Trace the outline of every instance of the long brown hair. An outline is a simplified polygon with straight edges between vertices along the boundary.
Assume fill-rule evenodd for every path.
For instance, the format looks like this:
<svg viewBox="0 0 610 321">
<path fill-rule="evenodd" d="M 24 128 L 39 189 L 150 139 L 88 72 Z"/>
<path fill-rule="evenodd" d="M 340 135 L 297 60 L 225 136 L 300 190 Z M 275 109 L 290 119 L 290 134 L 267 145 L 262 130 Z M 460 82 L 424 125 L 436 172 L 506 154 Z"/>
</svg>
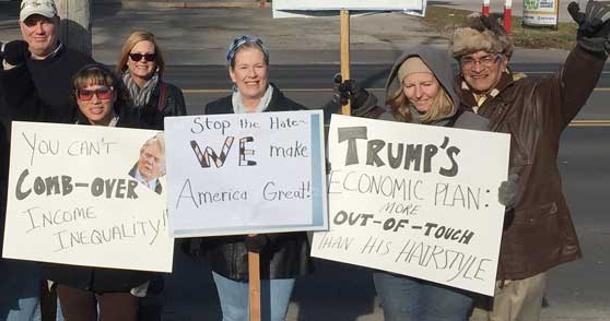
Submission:
<svg viewBox="0 0 610 321">
<path fill-rule="evenodd" d="M 151 42 L 154 46 L 155 52 L 155 61 L 160 79 L 163 74 L 165 67 L 164 59 L 160 48 L 153 33 L 146 31 L 133 31 L 127 38 L 124 43 L 116 66 L 116 70 L 117 74 L 121 74 L 128 69 L 127 62 L 131 51 L 136 44 L 142 41 L 147 41 Z"/>
</svg>

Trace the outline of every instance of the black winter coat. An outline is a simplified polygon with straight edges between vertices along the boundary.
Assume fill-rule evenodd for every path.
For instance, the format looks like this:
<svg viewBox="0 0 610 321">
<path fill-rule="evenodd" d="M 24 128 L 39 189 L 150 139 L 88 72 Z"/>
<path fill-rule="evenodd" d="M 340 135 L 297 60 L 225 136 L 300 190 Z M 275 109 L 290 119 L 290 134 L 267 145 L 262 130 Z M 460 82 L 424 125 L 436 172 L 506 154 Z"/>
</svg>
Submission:
<svg viewBox="0 0 610 321">
<path fill-rule="evenodd" d="M 161 114 L 161 117 L 157 117 L 152 119 L 143 119 L 148 126 L 155 129 L 164 129 L 163 117 L 179 116 L 183 116 L 187 114 L 183 92 L 176 86 L 167 82 L 159 81 L 159 82 L 152 92 L 149 102 L 143 106 L 134 106 L 134 108 L 140 111 L 144 114 L 150 115 L 150 111 L 155 111 Z M 162 94 L 162 87 L 165 86 L 164 91 Z M 163 102 L 159 100 L 163 98 Z"/>
<path fill-rule="evenodd" d="M 260 269 L 262 279 L 293 278 L 300 275 L 304 275 L 311 271 L 312 267 L 309 255 L 310 245 L 305 232 L 294 232 L 291 233 L 266 234 L 268 241 L 267 245 L 260 251 Z M 244 241 L 245 236 L 226 236 L 220 237 L 201 238 L 193 240 L 201 242 L 202 249 L 213 271 L 226 277 L 238 281 L 248 281 L 248 253 Z M 285 97 L 277 88 L 273 86 L 273 92 L 271 100 L 266 111 L 293 111 L 306 109 L 305 107 Z M 210 102 L 205 108 L 205 114 L 223 114 L 234 113 L 232 102 L 232 95 Z"/>
</svg>

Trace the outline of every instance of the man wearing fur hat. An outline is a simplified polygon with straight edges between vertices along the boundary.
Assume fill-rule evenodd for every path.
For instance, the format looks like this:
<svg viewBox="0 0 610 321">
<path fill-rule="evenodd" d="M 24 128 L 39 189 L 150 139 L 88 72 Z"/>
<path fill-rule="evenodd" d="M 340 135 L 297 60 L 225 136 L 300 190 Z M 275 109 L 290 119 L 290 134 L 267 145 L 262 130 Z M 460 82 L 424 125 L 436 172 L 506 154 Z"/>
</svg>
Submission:
<svg viewBox="0 0 610 321">
<path fill-rule="evenodd" d="M 580 258 L 581 254 L 576 234 L 562 190 L 559 170 L 556 164 L 560 135 L 583 106 L 596 85 L 610 50 L 610 42 L 608 38 L 610 31 L 610 9 L 597 1 L 588 1 L 586 13 L 581 13 L 577 3 L 571 3 L 569 7 L 570 14 L 579 25 L 577 45 L 570 53 L 561 69 L 551 76 L 543 78 L 517 78 L 507 66 L 513 51 L 513 43 L 496 20 L 478 15 L 469 17 L 466 27 L 456 29 L 451 39 L 451 52 L 459 62 L 460 72 L 458 80 L 463 108 L 471 110 L 488 119 L 491 131 L 511 133 L 511 142 L 509 180 L 518 181 L 519 191 L 516 204 L 513 208 L 507 209 L 498 269 L 498 280 L 494 298 L 485 311 L 476 309 L 473 319 L 482 320 L 522 321 L 539 319 L 547 270 L 559 264 Z"/>
</svg>

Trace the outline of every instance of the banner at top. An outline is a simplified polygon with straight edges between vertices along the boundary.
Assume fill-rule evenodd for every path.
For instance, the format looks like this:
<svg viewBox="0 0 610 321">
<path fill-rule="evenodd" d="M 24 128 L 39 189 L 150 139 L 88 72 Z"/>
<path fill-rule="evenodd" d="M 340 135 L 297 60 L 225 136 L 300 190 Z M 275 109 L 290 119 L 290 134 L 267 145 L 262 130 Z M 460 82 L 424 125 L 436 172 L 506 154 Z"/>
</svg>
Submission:
<svg viewBox="0 0 610 321">
<path fill-rule="evenodd" d="M 423 15 L 426 7 L 426 0 L 328 0 L 324 1 L 318 0 L 273 0 L 273 7 L 274 17 L 283 17 L 278 11 L 318 11 L 341 10 L 364 11 L 402 11 L 416 13 Z"/>
</svg>

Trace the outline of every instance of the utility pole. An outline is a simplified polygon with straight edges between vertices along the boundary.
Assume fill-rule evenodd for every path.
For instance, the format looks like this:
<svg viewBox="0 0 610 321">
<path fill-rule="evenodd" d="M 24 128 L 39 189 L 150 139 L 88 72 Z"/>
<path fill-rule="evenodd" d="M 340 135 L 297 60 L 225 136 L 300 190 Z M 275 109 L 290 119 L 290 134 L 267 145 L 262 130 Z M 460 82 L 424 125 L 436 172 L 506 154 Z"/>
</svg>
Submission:
<svg viewBox="0 0 610 321">
<path fill-rule="evenodd" d="M 76 50 L 88 55 L 92 55 L 92 34 L 91 30 L 92 4 L 92 0 L 55 0 L 60 18 L 60 31 L 59 36 L 61 41 L 68 47 Z"/>
</svg>

